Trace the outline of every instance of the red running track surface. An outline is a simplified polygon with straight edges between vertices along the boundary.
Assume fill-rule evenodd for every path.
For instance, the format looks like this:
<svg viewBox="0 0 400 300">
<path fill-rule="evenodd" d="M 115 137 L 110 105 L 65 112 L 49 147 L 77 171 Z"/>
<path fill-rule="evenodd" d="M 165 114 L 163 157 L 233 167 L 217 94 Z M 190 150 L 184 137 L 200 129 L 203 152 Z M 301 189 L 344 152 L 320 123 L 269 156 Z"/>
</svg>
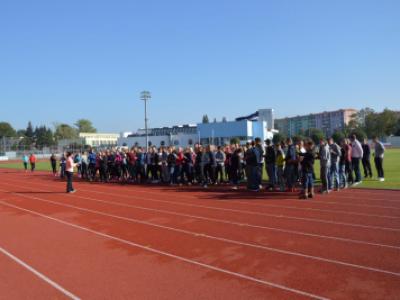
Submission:
<svg viewBox="0 0 400 300">
<path fill-rule="evenodd" d="M 348 190 L 305 201 L 297 199 L 297 195 L 280 193 L 232 191 L 225 187 L 211 188 L 205 191 L 196 187 L 173 188 L 161 186 L 144 186 L 75 182 L 77 194 L 65 194 L 65 183 L 43 171 L 32 174 L 13 170 L 0 170 L 0 299 L 230 299 L 400 299 L 400 191 L 364 190 Z"/>
</svg>

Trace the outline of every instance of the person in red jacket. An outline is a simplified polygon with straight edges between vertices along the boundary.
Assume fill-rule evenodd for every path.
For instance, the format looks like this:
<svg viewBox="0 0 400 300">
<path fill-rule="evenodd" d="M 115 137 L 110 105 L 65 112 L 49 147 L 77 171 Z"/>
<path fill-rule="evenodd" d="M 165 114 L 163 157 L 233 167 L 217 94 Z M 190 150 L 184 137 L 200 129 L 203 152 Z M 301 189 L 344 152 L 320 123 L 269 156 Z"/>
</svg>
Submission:
<svg viewBox="0 0 400 300">
<path fill-rule="evenodd" d="M 35 170 L 37 158 L 36 157 L 34 154 L 35 153 L 32 153 L 29 158 L 29 160 L 31 168 L 31 172 L 34 172 Z"/>
</svg>

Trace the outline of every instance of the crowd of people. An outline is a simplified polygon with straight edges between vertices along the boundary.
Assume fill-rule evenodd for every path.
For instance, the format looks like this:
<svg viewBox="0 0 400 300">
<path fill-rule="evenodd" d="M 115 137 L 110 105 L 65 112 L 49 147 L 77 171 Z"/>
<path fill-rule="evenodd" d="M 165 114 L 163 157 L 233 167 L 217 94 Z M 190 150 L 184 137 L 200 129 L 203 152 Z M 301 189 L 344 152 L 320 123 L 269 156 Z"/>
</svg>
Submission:
<svg viewBox="0 0 400 300">
<path fill-rule="evenodd" d="M 197 144 L 192 147 L 183 148 L 179 147 L 149 147 L 147 151 L 141 147 L 134 147 L 130 149 L 116 148 L 96 151 L 92 150 L 78 153 L 66 152 L 59 160 L 59 174 L 57 170 L 57 157 L 54 153 L 50 159 L 54 176 L 59 175 L 62 179 L 66 177 L 68 183 L 67 192 L 74 192 L 72 185 L 72 174 L 75 167 L 79 177 L 85 180 L 103 182 L 143 183 L 178 185 L 191 185 L 196 184 L 206 188 L 211 185 L 231 185 L 233 189 L 238 189 L 241 183 L 245 184 L 248 190 L 257 192 L 264 188 L 270 191 L 282 191 L 295 192 L 300 190 L 300 197 L 305 199 L 314 197 L 314 186 L 316 178 L 314 164 L 315 160 L 320 160 L 321 193 L 328 193 L 361 183 L 362 177 L 360 164 L 364 170 L 364 177 L 372 177 L 372 171 L 370 158 L 373 153 L 379 181 L 384 181 L 383 162 L 385 147 L 376 137 L 373 141 L 374 152 L 366 139 L 361 144 L 354 135 L 347 139 L 343 139 L 339 145 L 332 138 L 326 139 L 321 139 L 317 146 L 312 140 L 302 140 L 295 142 L 290 138 L 274 145 L 270 139 L 263 142 L 258 138 L 246 145 L 204 146 Z M 268 179 L 263 187 L 263 173 L 265 169 Z"/>
</svg>

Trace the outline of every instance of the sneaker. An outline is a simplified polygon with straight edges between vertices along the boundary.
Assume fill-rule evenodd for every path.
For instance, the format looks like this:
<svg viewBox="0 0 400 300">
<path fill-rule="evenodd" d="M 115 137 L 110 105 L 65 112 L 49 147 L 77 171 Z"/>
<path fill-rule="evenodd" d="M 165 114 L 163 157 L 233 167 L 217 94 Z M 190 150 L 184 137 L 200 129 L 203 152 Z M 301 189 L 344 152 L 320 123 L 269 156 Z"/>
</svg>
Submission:
<svg viewBox="0 0 400 300">
<path fill-rule="evenodd" d="M 379 178 L 380 183 L 381 182 L 384 182 L 386 180 L 383 178 Z"/>
<path fill-rule="evenodd" d="M 362 182 L 360 181 L 356 182 L 354 182 L 353 185 L 354 186 L 358 185 Z"/>
<path fill-rule="evenodd" d="M 74 190 L 67 192 L 71 194 L 72 194 L 76 192 L 77 190 L 74 189 Z"/>
<path fill-rule="evenodd" d="M 238 190 L 238 187 L 237 186 L 233 186 L 232 189 L 233 190 Z"/>
</svg>

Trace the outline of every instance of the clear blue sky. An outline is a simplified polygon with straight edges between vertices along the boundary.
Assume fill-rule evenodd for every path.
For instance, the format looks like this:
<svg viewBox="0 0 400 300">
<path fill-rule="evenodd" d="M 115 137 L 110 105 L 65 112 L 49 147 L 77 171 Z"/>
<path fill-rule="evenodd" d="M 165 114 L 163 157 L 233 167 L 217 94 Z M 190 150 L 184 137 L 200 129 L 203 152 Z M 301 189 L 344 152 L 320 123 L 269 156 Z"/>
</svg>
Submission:
<svg viewBox="0 0 400 300">
<path fill-rule="evenodd" d="M 211 118 L 234 117 L 253 112 L 259 108 L 274 108 L 278 117 L 349 107 L 358 108 L 369 106 L 379 111 L 386 107 L 400 110 L 400 0 L 338 0 L 332 1 L 310 0 L 228 0 L 157 0 L 114 0 L 22 1 L 2 0 L 0 6 L 0 120 L 10 121 L 16 128 L 24 128 L 29 119 L 36 125 L 58 122 L 72 123 L 79 118 L 90 118 L 99 130 L 113 132 L 133 130 L 143 126 L 143 104 L 138 100 L 140 91 L 146 89 L 152 92 L 153 98 L 149 106 L 151 126 L 158 126 L 198 122 L 205 113 Z"/>
</svg>

